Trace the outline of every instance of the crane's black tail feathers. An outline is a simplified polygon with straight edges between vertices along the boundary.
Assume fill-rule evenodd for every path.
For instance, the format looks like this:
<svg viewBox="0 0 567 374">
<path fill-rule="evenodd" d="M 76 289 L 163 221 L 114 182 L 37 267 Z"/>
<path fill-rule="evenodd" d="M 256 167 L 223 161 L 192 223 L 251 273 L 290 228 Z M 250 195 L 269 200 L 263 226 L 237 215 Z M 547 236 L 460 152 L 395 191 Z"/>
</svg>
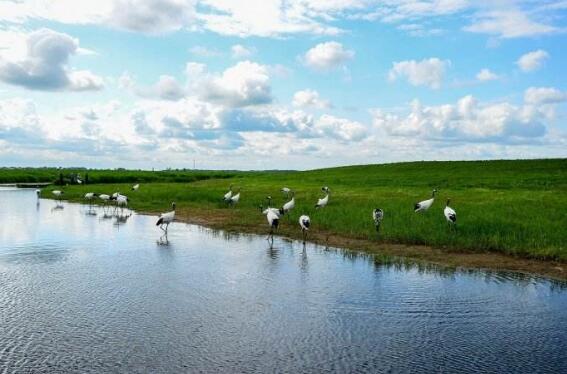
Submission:
<svg viewBox="0 0 567 374">
<path fill-rule="evenodd" d="M 161 225 L 162 223 L 163 225 L 163 217 L 160 217 L 157 222 L 156 225 L 157 226 Z"/>
</svg>

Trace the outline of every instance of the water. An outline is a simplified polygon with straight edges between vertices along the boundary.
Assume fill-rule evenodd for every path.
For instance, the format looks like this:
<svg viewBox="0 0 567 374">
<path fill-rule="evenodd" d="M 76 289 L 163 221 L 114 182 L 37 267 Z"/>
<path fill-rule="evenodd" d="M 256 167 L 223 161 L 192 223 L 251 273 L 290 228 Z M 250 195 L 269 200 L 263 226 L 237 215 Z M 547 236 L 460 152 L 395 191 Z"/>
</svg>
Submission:
<svg viewBox="0 0 567 374">
<path fill-rule="evenodd" d="M 0 372 L 174 372 L 464 372 L 567 372 L 567 286 L 536 278 L 497 273 L 452 271 L 397 262 L 384 264 L 372 257 L 347 251 L 331 250 L 276 238 L 272 249 L 263 236 L 233 235 L 178 223 L 171 225 L 167 244 L 155 224 L 155 217 L 133 215 L 124 222 L 104 218 L 100 210 L 89 216 L 87 206 L 65 203 L 61 210 L 53 200 L 37 201 L 34 191 L 0 189 Z"/>
</svg>

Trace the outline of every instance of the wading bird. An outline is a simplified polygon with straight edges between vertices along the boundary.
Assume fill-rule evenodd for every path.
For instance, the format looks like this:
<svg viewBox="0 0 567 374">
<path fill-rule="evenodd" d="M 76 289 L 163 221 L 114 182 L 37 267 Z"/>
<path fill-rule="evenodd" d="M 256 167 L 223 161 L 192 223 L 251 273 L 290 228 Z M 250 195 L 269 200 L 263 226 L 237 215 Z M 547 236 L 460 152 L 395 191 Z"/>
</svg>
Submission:
<svg viewBox="0 0 567 374">
<path fill-rule="evenodd" d="M 41 194 L 41 190 L 40 189 L 36 189 L 35 192 L 38 199 L 39 199 Z"/>
<path fill-rule="evenodd" d="M 303 243 L 304 245 L 307 237 L 307 231 L 309 230 L 310 224 L 310 217 L 306 215 L 301 215 L 299 219 L 299 224 L 301 228 L 302 232 L 303 239 Z"/>
<path fill-rule="evenodd" d="M 240 187 L 238 190 L 238 193 L 232 196 L 229 201 L 231 206 L 232 206 L 236 205 L 239 201 L 240 197 Z"/>
<path fill-rule="evenodd" d="M 447 199 L 446 206 L 444 209 L 444 215 L 449 225 L 456 228 L 456 222 L 457 218 L 455 210 L 450 207 L 449 206 L 451 199 Z"/>
<path fill-rule="evenodd" d="M 231 184 L 228 191 L 223 197 L 223 199 L 226 203 L 230 203 L 230 202 L 232 195 L 233 191 L 232 190 L 233 185 Z"/>
<path fill-rule="evenodd" d="M 277 210 L 273 208 L 270 208 L 266 209 L 266 217 L 268 222 L 270 226 L 270 232 L 268 238 L 269 240 L 270 238 L 273 242 L 273 235 L 275 230 L 277 230 L 279 223 L 280 216 Z"/>
<path fill-rule="evenodd" d="M 315 206 L 316 209 L 325 207 L 328 203 L 329 199 L 330 189 L 327 187 L 323 187 L 322 189 L 326 194 L 324 198 L 320 198 Z"/>
<path fill-rule="evenodd" d="M 373 214 L 372 215 L 376 229 L 376 232 L 379 233 L 382 220 L 383 220 L 384 214 L 383 210 L 379 208 L 377 208 L 373 210 Z"/>
<path fill-rule="evenodd" d="M 291 189 L 287 187 L 283 187 L 281 190 L 282 193 L 286 195 L 286 197 L 290 195 L 289 194 L 291 191 Z"/>
<path fill-rule="evenodd" d="M 108 194 L 101 194 L 97 196 L 103 201 L 103 209 L 106 208 L 106 207 L 108 203 L 111 198 Z"/>
<path fill-rule="evenodd" d="M 59 190 L 53 190 L 52 193 L 57 199 L 57 200 L 61 201 L 61 198 L 64 193 L 63 191 Z"/>
<path fill-rule="evenodd" d="M 132 191 L 136 191 L 138 190 L 140 186 L 139 184 L 135 184 L 132 188 Z"/>
<path fill-rule="evenodd" d="M 432 193 L 432 197 L 430 199 L 419 202 L 415 204 L 414 209 L 415 212 L 426 211 L 431 207 L 434 202 L 437 191 L 436 189 L 433 189 Z"/>
<path fill-rule="evenodd" d="M 128 204 L 129 200 L 127 196 L 119 194 L 116 197 L 110 198 L 115 200 L 116 204 L 115 209 L 115 213 L 117 210 L 119 206 L 121 209 L 121 213 L 123 213 L 124 208 L 128 206 Z"/>
<path fill-rule="evenodd" d="M 84 194 L 85 201 L 86 199 L 89 203 L 90 208 L 92 205 L 93 199 L 98 196 L 98 194 L 91 192 Z"/>
<path fill-rule="evenodd" d="M 166 234 L 168 229 L 169 224 L 173 222 L 175 218 L 175 212 L 176 206 L 175 202 L 172 202 L 172 211 L 165 213 L 161 214 L 156 223 L 156 226 L 159 226 Z M 164 230 L 163 225 L 165 225 L 165 229 Z"/>
<path fill-rule="evenodd" d="M 295 199 L 294 195 L 296 194 L 292 191 L 291 192 L 291 196 L 292 196 L 291 200 L 284 204 L 281 210 L 282 214 L 285 214 L 290 212 L 295 206 Z"/>
</svg>

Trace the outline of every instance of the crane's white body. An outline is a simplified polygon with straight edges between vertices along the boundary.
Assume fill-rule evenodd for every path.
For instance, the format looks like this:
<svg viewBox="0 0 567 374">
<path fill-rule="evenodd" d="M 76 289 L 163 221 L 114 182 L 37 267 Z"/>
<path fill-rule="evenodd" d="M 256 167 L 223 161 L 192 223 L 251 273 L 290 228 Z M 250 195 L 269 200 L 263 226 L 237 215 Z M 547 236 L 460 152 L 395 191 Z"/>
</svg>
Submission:
<svg viewBox="0 0 567 374">
<path fill-rule="evenodd" d="M 230 200 L 230 204 L 233 205 L 237 204 L 239 202 L 240 196 L 240 192 L 238 192 L 238 193 L 231 197 Z"/>
<path fill-rule="evenodd" d="M 164 213 L 160 215 L 156 224 L 156 226 L 159 226 L 167 235 L 167 231 L 169 224 L 173 222 L 175 218 L 175 203 L 172 203 L 172 211 Z M 164 230 L 163 225 L 165 225 L 165 229 Z"/>
<path fill-rule="evenodd" d="M 41 190 L 40 189 L 36 189 L 35 191 L 38 198 L 39 198 L 41 194 Z"/>
<path fill-rule="evenodd" d="M 322 208 L 326 206 L 328 204 L 329 200 L 329 195 L 328 192 L 324 198 L 320 198 L 315 206 L 315 208 Z"/>
<path fill-rule="evenodd" d="M 456 224 L 457 217 L 456 214 L 455 210 L 450 207 L 447 205 L 444 209 L 444 215 L 448 223 L 452 224 Z"/>
<path fill-rule="evenodd" d="M 414 209 L 415 212 L 426 211 L 432 206 L 435 200 L 435 195 L 437 191 L 437 190 L 434 189 L 432 193 L 432 197 L 430 199 L 419 202 L 415 204 Z"/>
<path fill-rule="evenodd" d="M 232 195 L 232 190 L 230 190 L 224 195 L 223 200 L 225 201 L 229 201 L 231 199 Z"/>
<path fill-rule="evenodd" d="M 52 193 L 56 198 L 60 200 L 61 198 L 64 193 L 63 191 L 57 190 L 53 190 Z"/>
<path fill-rule="evenodd" d="M 132 191 L 136 191 L 138 190 L 140 186 L 139 184 L 135 184 L 132 188 Z"/>
<path fill-rule="evenodd" d="M 95 193 L 91 192 L 84 194 L 84 198 L 87 200 L 91 200 L 96 196 Z"/>
<path fill-rule="evenodd" d="M 283 205 L 282 209 L 284 213 L 287 213 L 291 211 L 295 206 L 295 199 L 293 196 L 292 199 Z"/>
<path fill-rule="evenodd" d="M 98 197 L 106 203 L 107 202 L 110 200 L 110 195 L 106 194 L 100 194 Z"/>
<path fill-rule="evenodd" d="M 289 196 L 289 194 L 291 191 L 291 189 L 287 187 L 283 187 L 281 190 L 281 192 L 285 194 L 287 196 Z"/>
<path fill-rule="evenodd" d="M 303 215 L 299 217 L 299 224 L 302 230 L 305 231 L 309 230 L 310 224 L 310 217 L 306 215 Z"/>
<path fill-rule="evenodd" d="M 372 215 L 373 220 L 377 231 L 379 231 L 381 223 L 384 217 L 384 213 L 382 209 L 378 208 L 377 208 L 373 210 Z"/>
</svg>

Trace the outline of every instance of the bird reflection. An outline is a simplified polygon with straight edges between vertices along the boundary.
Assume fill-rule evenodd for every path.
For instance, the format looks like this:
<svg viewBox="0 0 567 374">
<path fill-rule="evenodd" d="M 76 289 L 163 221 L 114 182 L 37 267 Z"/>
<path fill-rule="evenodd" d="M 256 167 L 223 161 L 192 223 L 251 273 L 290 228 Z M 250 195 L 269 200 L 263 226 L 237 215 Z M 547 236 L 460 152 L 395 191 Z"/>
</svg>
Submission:
<svg viewBox="0 0 567 374">
<path fill-rule="evenodd" d="M 273 238 L 270 240 L 268 240 L 269 245 L 268 250 L 267 252 L 269 257 L 272 259 L 277 259 L 279 256 L 279 250 L 276 248 L 275 248 L 273 244 L 274 244 Z"/>
<path fill-rule="evenodd" d="M 55 205 L 51 210 L 51 212 L 63 210 L 64 208 L 64 206 L 59 204 Z"/>
<path fill-rule="evenodd" d="M 158 246 L 169 246 L 170 244 L 169 240 L 168 239 L 167 233 L 164 233 L 156 242 Z"/>
<path fill-rule="evenodd" d="M 114 225 L 119 226 L 122 224 L 125 224 L 131 216 L 131 212 L 130 214 L 122 215 L 115 215 L 115 220 Z"/>
</svg>

